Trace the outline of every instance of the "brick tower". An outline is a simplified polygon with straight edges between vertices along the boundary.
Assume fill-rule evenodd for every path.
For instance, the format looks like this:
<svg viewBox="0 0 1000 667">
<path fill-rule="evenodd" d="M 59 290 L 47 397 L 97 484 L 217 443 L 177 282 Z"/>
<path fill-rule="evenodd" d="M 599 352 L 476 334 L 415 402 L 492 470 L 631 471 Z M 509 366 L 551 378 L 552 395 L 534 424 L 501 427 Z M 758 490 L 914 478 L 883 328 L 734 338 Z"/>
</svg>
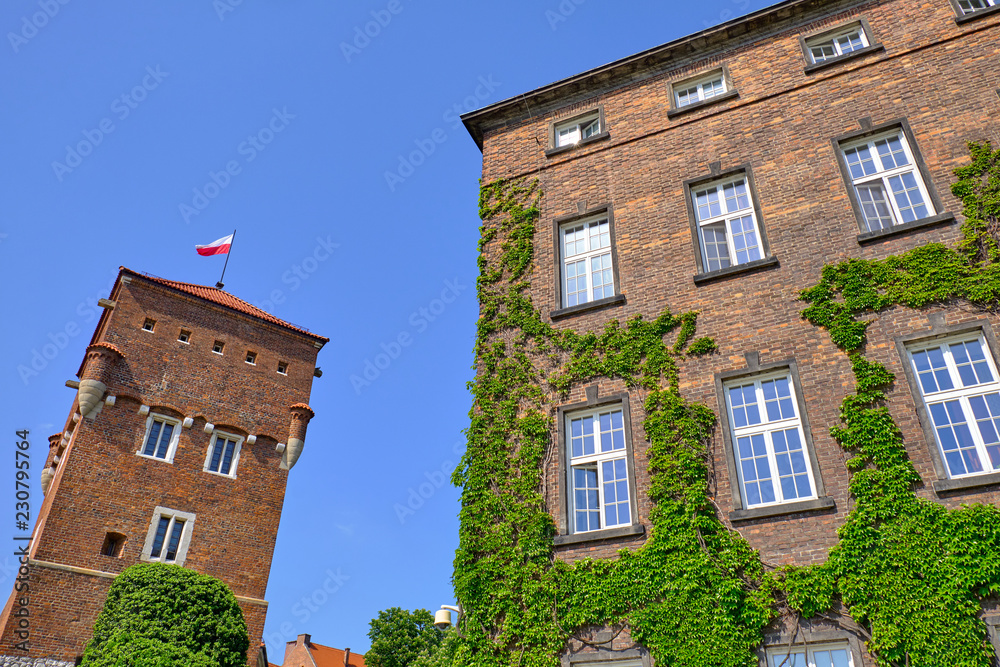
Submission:
<svg viewBox="0 0 1000 667">
<path fill-rule="evenodd" d="M 84 649 L 111 582 L 126 567 L 144 561 L 175 563 L 221 579 L 233 590 L 247 620 L 253 651 L 261 640 L 267 605 L 264 598 L 289 472 L 301 453 L 312 412 L 308 405 L 317 354 L 328 339 L 284 322 L 220 289 L 166 280 L 122 268 L 78 372 L 79 382 L 66 383 L 77 390 L 64 430 L 49 438 L 49 452 L 41 478 L 45 494 L 31 543 L 28 652 L 19 648 L 19 594 L 12 595 L 3 612 L 0 641 L 0 664 L 52 665 L 47 660 L 73 665 Z"/>
</svg>

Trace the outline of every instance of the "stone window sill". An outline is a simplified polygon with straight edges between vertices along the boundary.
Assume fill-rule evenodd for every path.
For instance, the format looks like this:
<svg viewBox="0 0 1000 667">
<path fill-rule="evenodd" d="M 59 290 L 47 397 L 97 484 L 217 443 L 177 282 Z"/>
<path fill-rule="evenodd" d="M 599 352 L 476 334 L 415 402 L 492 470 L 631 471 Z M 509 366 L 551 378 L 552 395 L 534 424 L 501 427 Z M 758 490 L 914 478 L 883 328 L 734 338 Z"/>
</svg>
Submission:
<svg viewBox="0 0 1000 667">
<path fill-rule="evenodd" d="M 583 312 L 601 309 L 602 308 L 626 303 L 626 297 L 622 293 L 614 296 L 590 302 L 556 310 L 550 312 L 550 319 L 555 320 L 563 318 Z"/>
<path fill-rule="evenodd" d="M 884 238 L 906 233 L 913 230 L 945 223 L 949 223 L 955 220 L 954 215 L 950 213 L 943 213 L 938 215 L 898 225 L 894 225 L 888 228 L 870 232 L 866 232 L 858 235 L 857 240 L 859 244 L 863 244 L 880 240 Z"/>
<path fill-rule="evenodd" d="M 739 97 L 739 92 L 734 89 L 715 97 L 682 107 L 672 109 L 667 112 L 668 119 L 672 119 L 678 116 L 699 110 L 709 106 Z"/>
<path fill-rule="evenodd" d="M 556 536 L 553 543 L 558 546 L 563 545 L 578 544 L 613 539 L 636 536 L 645 534 L 645 526 L 641 525 L 636 525 L 575 534 L 563 535 Z"/>
<path fill-rule="evenodd" d="M 779 264 L 778 259 L 774 256 L 770 256 L 765 258 L 717 270 L 699 274 L 693 277 L 696 285 L 700 285 L 714 280 L 730 276 L 749 272 L 766 267 L 775 266 Z"/>
<path fill-rule="evenodd" d="M 968 22 L 974 20 L 999 13 L 1000 13 L 1000 5 L 996 5 L 987 9 L 983 9 L 961 16 L 955 18 L 955 22 L 960 25 Z"/>
<path fill-rule="evenodd" d="M 884 47 L 880 42 L 863 48 L 841 56 L 816 63 L 807 65 L 804 70 L 806 74 L 811 74 L 817 71 L 822 70 L 853 59 L 862 57 L 868 54 L 883 51 Z"/>
<path fill-rule="evenodd" d="M 938 480 L 933 483 L 933 488 L 938 495 L 952 493 L 961 492 L 985 486 L 1000 485 L 1000 473 L 990 473 L 992 474 L 977 475 L 954 479 L 946 479 Z"/>
<path fill-rule="evenodd" d="M 835 502 L 832 498 L 824 496 L 816 499 L 757 508 L 736 510 L 729 513 L 729 519 L 733 523 L 771 517 L 781 516 L 805 512 L 835 509 Z"/>
<path fill-rule="evenodd" d="M 609 131 L 604 131 L 600 133 L 582 140 L 574 144 L 547 149 L 545 152 L 545 157 L 551 157 L 559 155 L 587 145 L 605 140 L 610 139 L 610 135 Z"/>
</svg>

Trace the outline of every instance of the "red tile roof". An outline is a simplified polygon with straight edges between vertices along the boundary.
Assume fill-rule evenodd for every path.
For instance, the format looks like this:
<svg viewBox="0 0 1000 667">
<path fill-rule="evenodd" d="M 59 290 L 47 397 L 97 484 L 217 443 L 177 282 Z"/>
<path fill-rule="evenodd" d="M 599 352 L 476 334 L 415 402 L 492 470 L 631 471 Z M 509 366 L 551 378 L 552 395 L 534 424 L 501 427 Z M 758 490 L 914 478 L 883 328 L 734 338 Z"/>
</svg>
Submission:
<svg viewBox="0 0 1000 667">
<path fill-rule="evenodd" d="M 320 336 L 300 327 L 275 317 L 263 310 L 219 288 L 168 280 L 146 273 L 137 272 L 124 267 L 120 267 L 121 274 L 127 273 L 208 301 L 285 328 L 301 333 L 324 343 L 329 342 L 328 338 Z"/>
<path fill-rule="evenodd" d="M 344 667 L 344 661 L 345 651 L 320 645 L 310 642 L 308 646 L 317 667 Z M 351 652 L 348 663 L 349 667 L 365 667 L 364 655 Z"/>
</svg>

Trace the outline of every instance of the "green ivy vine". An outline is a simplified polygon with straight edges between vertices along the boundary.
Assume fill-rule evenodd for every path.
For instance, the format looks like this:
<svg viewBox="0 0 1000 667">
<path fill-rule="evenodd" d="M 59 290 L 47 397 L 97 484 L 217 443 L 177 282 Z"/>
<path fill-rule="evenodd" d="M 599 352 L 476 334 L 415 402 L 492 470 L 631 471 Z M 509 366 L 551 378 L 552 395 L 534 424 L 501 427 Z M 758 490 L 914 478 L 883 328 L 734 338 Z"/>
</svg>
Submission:
<svg viewBox="0 0 1000 667">
<path fill-rule="evenodd" d="M 852 260 L 824 270 L 821 283 L 803 293 L 808 321 L 829 330 L 834 341 L 850 356 L 858 391 L 843 401 L 843 424 L 832 429 L 833 437 L 854 456 L 849 463 L 854 506 L 825 565 L 806 568 L 769 568 L 739 534 L 723 525 L 708 492 L 709 442 L 716 422 L 711 409 L 684 401 L 679 389 L 679 360 L 716 351 L 711 338 L 696 338 L 697 313 L 662 313 L 653 320 L 610 321 L 602 333 L 579 333 L 546 324 L 528 294 L 541 196 L 536 183 L 500 181 L 482 186 L 480 199 L 481 233 L 478 288 L 481 310 L 475 346 L 477 378 L 469 385 L 474 398 L 466 453 L 452 480 L 463 489 L 459 546 L 453 582 L 465 612 L 453 664 L 486 667 L 555 667 L 569 640 L 594 627 L 628 628 L 632 638 L 648 648 L 657 664 L 696 667 L 755 666 L 764 628 L 781 614 L 817 615 L 844 603 L 856 621 L 870 632 L 869 647 L 882 664 L 987 667 L 991 656 L 979 612 L 983 598 L 1000 592 L 1000 510 L 984 505 L 952 511 L 917 497 L 913 489 L 920 481 L 885 404 L 884 388 L 894 380 L 887 368 L 862 356 L 866 325 L 862 316 L 897 305 L 916 307 L 961 297 L 991 307 L 1000 300 L 1000 249 L 994 229 L 1000 207 L 1000 152 L 974 143 L 972 164 L 957 171 L 954 193 L 965 202 L 965 239 L 956 251 L 936 243 L 882 261 Z M 617 378 L 643 399 L 650 474 L 651 532 L 643 547 L 620 551 L 617 559 L 567 563 L 554 557 L 553 538 L 557 531 L 545 506 L 547 460 L 556 454 L 553 405 L 565 399 L 572 387 L 597 378 Z"/>
</svg>

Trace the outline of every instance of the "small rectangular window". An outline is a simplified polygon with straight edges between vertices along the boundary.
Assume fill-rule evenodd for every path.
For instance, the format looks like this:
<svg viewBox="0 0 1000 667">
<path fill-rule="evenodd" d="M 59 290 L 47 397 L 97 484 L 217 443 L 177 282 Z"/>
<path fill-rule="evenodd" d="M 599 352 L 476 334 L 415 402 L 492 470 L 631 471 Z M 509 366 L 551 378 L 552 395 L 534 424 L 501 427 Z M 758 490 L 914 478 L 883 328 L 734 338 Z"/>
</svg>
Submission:
<svg viewBox="0 0 1000 667">
<path fill-rule="evenodd" d="M 121 557 L 125 541 L 125 536 L 118 533 L 108 532 L 106 536 L 101 548 L 101 554 L 105 556 L 118 558 Z"/>
<path fill-rule="evenodd" d="M 180 431 L 180 421 L 162 415 L 152 414 L 148 417 L 142 446 L 138 453 L 144 456 L 168 461 L 172 461 Z"/>
<path fill-rule="evenodd" d="M 217 354 L 222 355 L 224 347 L 224 342 L 216 340 L 213 345 L 212 351 Z"/>
<path fill-rule="evenodd" d="M 996 0 L 958 0 L 958 4 L 960 9 L 964 15 L 968 15 L 978 11 L 988 9 L 997 5 Z"/>
<path fill-rule="evenodd" d="M 288 363 L 283 361 L 278 361 L 277 372 L 283 375 L 287 375 Z"/>
<path fill-rule="evenodd" d="M 156 321 L 150 318 L 146 318 L 142 327 L 143 331 L 149 332 L 153 332 L 155 328 Z"/>
<path fill-rule="evenodd" d="M 966 477 L 1000 471 L 1000 379 L 992 355 L 981 333 L 908 346 L 908 350 L 915 380 L 923 397 L 939 449 L 950 478 Z"/>
<path fill-rule="evenodd" d="M 841 144 L 841 156 L 844 161 L 867 231 L 872 232 L 930 217 L 936 213 L 903 130 L 896 129 L 887 133 Z"/>
<path fill-rule="evenodd" d="M 621 404 L 593 410 L 568 414 L 566 418 L 567 456 L 569 463 L 569 510 L 573 534 L 623 526 L 632 525 L 631 499 L 632 491 L 628 468 L 625 424 Z"/>
<path fill-rule="evenodd" d="M 185 559 L 190 541 L 195 520 L 195 515 L 190 513 L 182 512 L 161 507 L 156 507 L 142 554 L 142 560 L 177 564 L 182 565 Z"/>
<path fill-rule="evenodd" d="M 179 342 L 187 344 L 190 342 L 191 332 L 187 330 L 181 329 L 178 338 Z"/>
<path fill-rule="evenodd" d="M 684 81 L 673 85 L 675 108 L 679 109 L 699 102 L 703 102 L 726 93 L 729 89 L 724 71 L 720 69 L 700 78 Z"/>
<path fill-rule="evenodd" d="M 764 257 L 757 218 L 746 176 L 741 174 L 719 181 L 691 187 L 691 197 L 698 228 L 704 272 L 709 272 L 761 259 Z"/>
<path fill-rule="evenodd" d="M 611 227 L 609 218 L 603 217 L 590 220 L 568 223 L 560 228 L 562 260 L 562 306 L 566 307 L 578 305 L 614 296 L 616 292 L 613 265 Z"/>
<path fill-rule="evenodd" d="M 216 432 L 213 437 L 205 464 L 205 471 L 211 472 L 226 476 L 235 477 L 243 438 L 237 436 Z"/>
<path fill-rule="evenodd" d="M 793 646 L 791 650 L 786 647 L 768 650 L 768 667 L 854 667 L 852 652 L 847 644 L 832 644 L 827 645 L 803 647 Z"/>
<path fill-rule="evenodd" d="M 871 44 L 862 23 L 856 23 L 832 33 L 828 33 L 806 40 L 806 45 L 811 62 L 815 64 L 838 58 L 863 49 Z"/>
<path fill-rule="evenodd" d="M 577 144 L 581 141 L 600 134 L 602 131 L 599 113 L 594 113 L 576 119 L 555 125 L 555 146 L 559 147 Z"/>
<path fill-rule="evenodd" d="M 247 364 L 256 365 L 256 359 L 257 355 L 256 352 L 248 351 L 246 355 L 245 361 Z"/>
<path fill-rule="evenodd" d="M 745 509 L 812 499 L 817 497 L 801 416 L 798 412 L 796 392 L 790 371 L 785 371 L 731 381 L 725 384 L 725 394 L 738 477 Z"/>
</svg>

